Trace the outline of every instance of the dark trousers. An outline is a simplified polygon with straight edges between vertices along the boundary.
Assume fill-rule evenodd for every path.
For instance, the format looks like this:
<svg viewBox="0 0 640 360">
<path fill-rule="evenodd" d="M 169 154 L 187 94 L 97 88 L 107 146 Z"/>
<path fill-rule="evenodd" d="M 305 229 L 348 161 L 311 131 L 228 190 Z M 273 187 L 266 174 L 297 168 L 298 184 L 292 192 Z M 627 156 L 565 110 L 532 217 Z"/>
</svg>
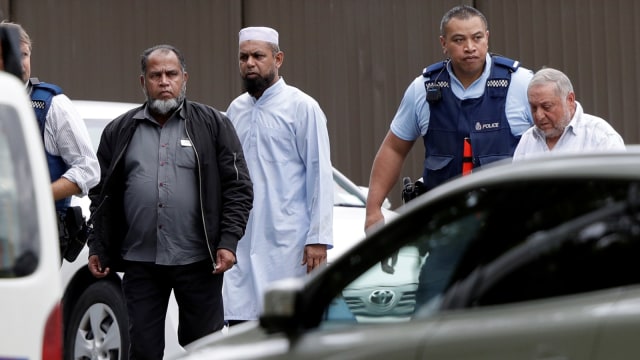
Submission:
<svg viewBox="0 0 640 360">
<path fill-rule="evenodd" d="M 165 321 L 169 298 L 173 288 L 179 311 L 179 322 L 178 337 L 180 344 L 184 346 L 197 339 L 224 328 L 224 319 L 222 297 L 222 286 L 223 276 L 219 274 L 212 274 L 212 264 L 208 260 L 181 266 L 164 266 L 141 262 L 126 262 L 122 285 L 129 316 L 129 332 L 131 344 L 129 353 L 130 359 L 163 359 L 165 343 L 164 335 Z"/>
</svg>

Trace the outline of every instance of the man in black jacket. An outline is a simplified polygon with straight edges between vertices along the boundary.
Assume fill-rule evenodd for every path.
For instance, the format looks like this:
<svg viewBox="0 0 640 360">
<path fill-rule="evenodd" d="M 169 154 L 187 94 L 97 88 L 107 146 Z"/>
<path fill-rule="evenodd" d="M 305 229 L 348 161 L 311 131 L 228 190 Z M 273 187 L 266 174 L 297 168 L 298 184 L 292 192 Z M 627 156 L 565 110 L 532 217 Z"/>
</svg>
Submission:
<svg viewBox="0 0 640 360">
<path fill-rule="evenodd" d="M 164 324 L 168 301 L 173 289 L 179 308 L 179 341 L 183 346 L 224 326 L 221 292 L 224 272 L 232 267 L 236 260 L 235 253 L 238 240 L 243 236 L 253 200 L 252 186 L 240 143 L 232 125 L 227 117 L 211 107 L 186 100 L 186 85 L 188 76 L 184 59 L 180 51 L 169 45 L 158 45 L 142 53 L 140 82 L 147 99 L 143 106 L 125 113 L 111 122 L 103 132 L 98 150 L 102 181 L 90 193 L 95 231 L 90 240 L 89 270 L 98 278 L 124 271 L 123 288 L 129 314 L 130 358 L 162 359 L 164 350 Z"/>
</svg>

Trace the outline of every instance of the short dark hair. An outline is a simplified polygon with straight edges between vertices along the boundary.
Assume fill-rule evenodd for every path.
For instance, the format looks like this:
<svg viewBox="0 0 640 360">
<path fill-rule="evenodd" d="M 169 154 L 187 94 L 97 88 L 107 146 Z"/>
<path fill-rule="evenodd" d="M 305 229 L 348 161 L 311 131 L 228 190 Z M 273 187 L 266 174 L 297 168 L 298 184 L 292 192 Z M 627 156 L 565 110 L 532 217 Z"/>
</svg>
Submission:
<svg viewBox="0 0 640 360">
<path fill-rule="evenodd" d="M 452 18 L 460 19 L 468 19 L 472 17 L 479 17 L 484 24 L 486 30 L 488 30 L 488 23 L 485 17 L 482 12 L 471 6 L 465 5 L 460 5 L 451 9 L 445 13 L 441 21 L 440 28 L 440 35 L 444 37 L 445 35 L 445 28 Z"/>
<path fill-rule="evenodd" d="M 181 52 L 175 47 L 171 45 L 161 44 L 163 45 L 157 45 L 149 48 L 144 51 L 141 56 L 141 67 L 142 75 L 146 74 L 147 67 L 148 61 L 150 54 L 157 50 L 164 52 L 171 52 L 175 53 L 178 58 L 183 72 L 186 72 L 186 62 Z"/>
</svg>

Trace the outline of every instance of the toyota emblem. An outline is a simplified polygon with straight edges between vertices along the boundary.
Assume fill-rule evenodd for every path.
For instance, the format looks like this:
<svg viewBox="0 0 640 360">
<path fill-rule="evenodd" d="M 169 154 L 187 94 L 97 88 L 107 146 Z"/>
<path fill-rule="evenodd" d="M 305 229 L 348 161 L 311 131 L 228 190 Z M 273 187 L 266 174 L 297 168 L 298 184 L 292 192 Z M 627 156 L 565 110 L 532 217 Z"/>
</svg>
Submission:
<svg viewBox="0 0 640 360">
<path fill-rule="evenodd" d="M 380 290 L 375 290 L 370 294 L 369 299 L 370 303 L 380 307 L 387 307 L 393 304 L 396 296 L 395 292 L 391 290 L 384 290 L 378 289 Z"/>
</svg>

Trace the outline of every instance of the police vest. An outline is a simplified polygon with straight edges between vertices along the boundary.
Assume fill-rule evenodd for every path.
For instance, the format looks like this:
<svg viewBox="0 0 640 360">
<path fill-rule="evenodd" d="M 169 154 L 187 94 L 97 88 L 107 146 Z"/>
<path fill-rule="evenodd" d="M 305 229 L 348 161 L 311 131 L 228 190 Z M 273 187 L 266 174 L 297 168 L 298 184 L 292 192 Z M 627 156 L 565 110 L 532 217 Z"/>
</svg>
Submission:
<svg viewBox="0 0 640 360">
<path fill-rule="evenodd" d="M 62 93 L 62 89 L 56 85 L 47 83 L 41 82 L 36 78 L 31 78 L 29 81 L 32 88 L 31 93 L 31 100 L 36 116 L 44 144 L 44 136 L 46 116 L 50 107 L 52 99 L 54 96 Z M 52 182 L 60 178 L 69 168 L 61 156 L 56 156 L 51 154 L 45 150 L 51 181 Z M 59 212 L 66 210 L 67 206 L 69 208 L 71 197 L 55 201 L 56 210 Z"/>
<path fill-rule="evenodd" d="M 518 62 L 504 57 L 492 56 L 492 65 L 483 95 L 477 98 L 461 100 L 456 97 L 451 90 L 449 73 L 446 68 L 447 62 L 440 62 L 429 66 L 424 70 L 425 86 L 430 109 L 430 118 L 427 132 L 423 137 L 425 148 L 425 157 L 423 173 L 423 182 L 428 190 L 462 173 L 463 153 L 465 138 L 470 138 L 473 166 L 477 167 L 512 156 L 519 139 L 513 135 L 505 113 L 505 106 L 507 93 L 511 79 L 511 73 L 516 71 L 519 66 Z"/>
</svg>

